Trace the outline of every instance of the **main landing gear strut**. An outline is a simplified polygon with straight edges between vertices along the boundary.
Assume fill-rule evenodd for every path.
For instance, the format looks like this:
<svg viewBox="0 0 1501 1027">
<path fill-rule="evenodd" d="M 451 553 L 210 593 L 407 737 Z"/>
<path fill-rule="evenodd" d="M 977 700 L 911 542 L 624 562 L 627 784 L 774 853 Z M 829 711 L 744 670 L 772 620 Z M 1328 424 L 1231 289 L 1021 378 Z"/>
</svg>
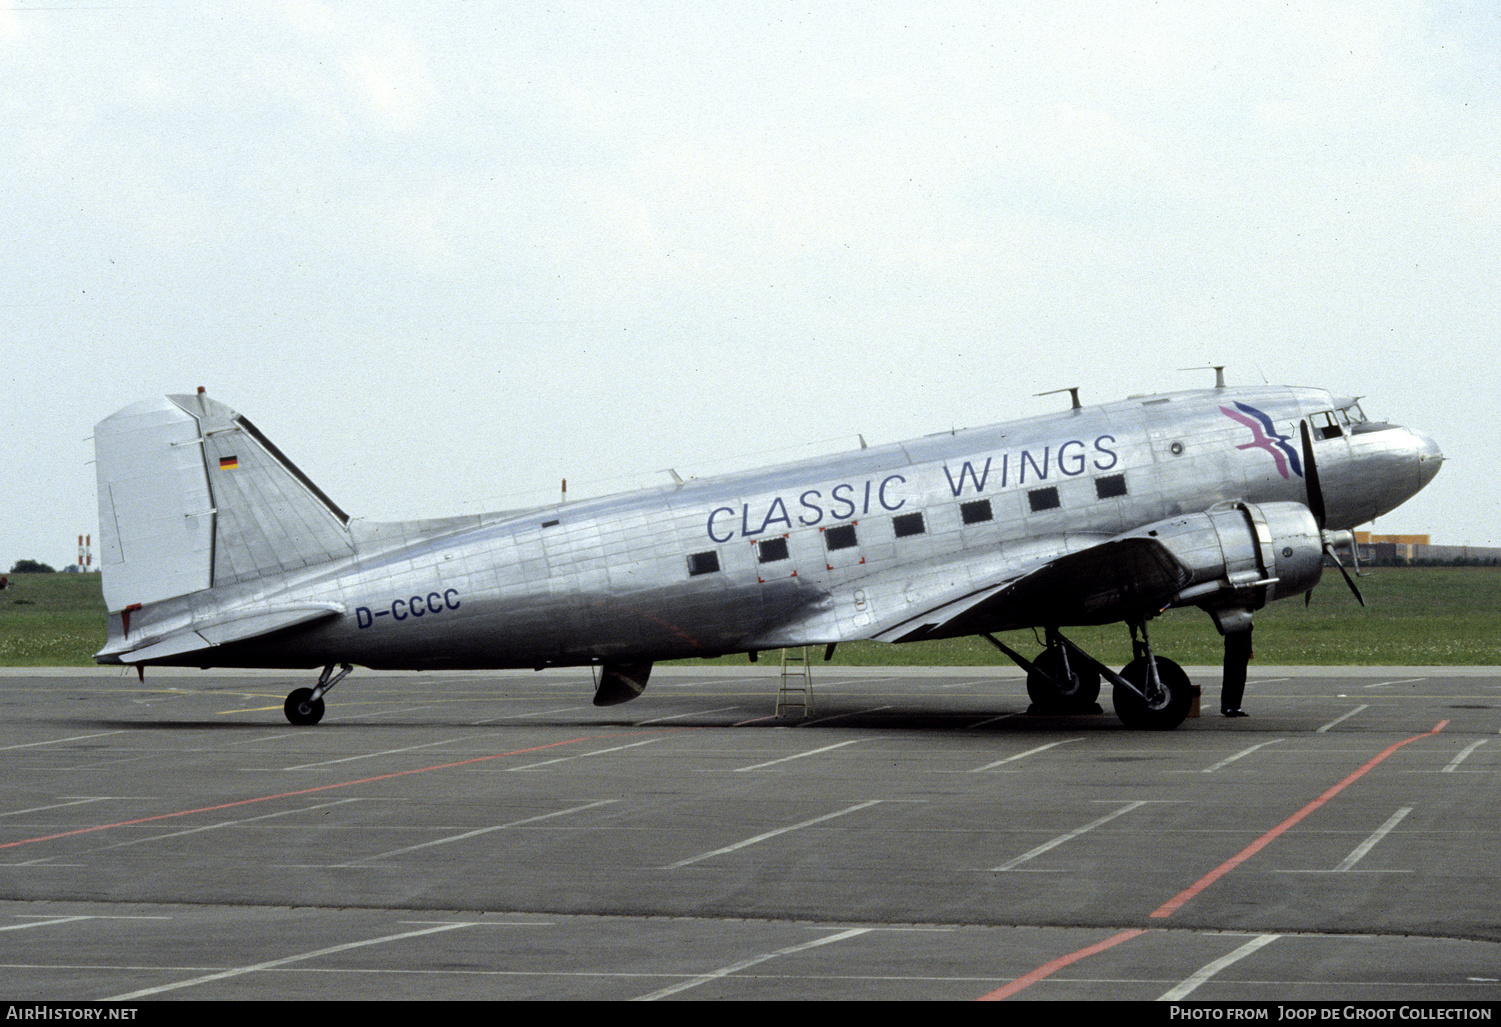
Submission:
<svg viewBox="0 0 1501 1027">
<path fill-rule="evenodd" d="M 315 688 L 301 688 L 293 690 L 287 697 L 284 704 L 284 714 L 291 724 L 300 726 L 317 724 L 322 718 L 325 708 L 323 696 L 352 670 L 352 665 L 343 663 L 337 675 L 333 674 L 335 664 L 329 664 L 323 670 Z"/>
<path fill-rule="evenodd" d="M 1046 629 L 1046 649 L 1031 662 L 986 632 L 982 636 L 1026 671 L 1028 691 L 1033 703 L 1029 712 L 1044 714 L 1099 713 L 1098 696 L 1102 677 L 1113 685 L 1112 700 L 1116 714 L 1129 728 L 1165 730 L 1176 728 L 1186 717 L 1197 691 L 1179 665 L 1152 652 L 1145 620 L 1129 622 L 1134 659 L 1118 673 L 1110 670 L 1052 627 Z"/>
</svg>

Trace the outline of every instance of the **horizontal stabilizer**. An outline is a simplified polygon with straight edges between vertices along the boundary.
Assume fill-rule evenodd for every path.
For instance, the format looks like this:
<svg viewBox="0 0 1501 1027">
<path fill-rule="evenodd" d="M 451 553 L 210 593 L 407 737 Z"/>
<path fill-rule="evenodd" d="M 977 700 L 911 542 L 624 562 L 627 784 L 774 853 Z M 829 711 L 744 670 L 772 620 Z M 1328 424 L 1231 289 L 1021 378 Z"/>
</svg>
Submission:
<svg viewBox="0 0 1501 1027">
<path fill-rule="evenodd" d="M 124 639 L 96 654 L 101 661 L 131 664 L 148 662 L 246 640 L 345 613 L 345 605 L 337 603 L 319 603 L 271 608 L 213 618 L 165 635 L 141 635 L 135 640 Z"/>
</svg>

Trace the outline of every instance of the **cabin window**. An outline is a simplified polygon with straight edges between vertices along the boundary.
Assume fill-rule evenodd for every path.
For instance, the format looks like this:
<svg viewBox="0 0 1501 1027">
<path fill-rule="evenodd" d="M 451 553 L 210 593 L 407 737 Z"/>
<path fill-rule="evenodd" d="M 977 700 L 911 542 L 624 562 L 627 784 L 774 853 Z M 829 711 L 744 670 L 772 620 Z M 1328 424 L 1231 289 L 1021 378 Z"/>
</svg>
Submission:
<svg viewBox="0 0 1501 1027">
<path fill-rule="evenodd" d="M 910 514 L 895 516 L 893 520 L 894 529 L 896 537 L 905 537 L 922 534 L 926 531 L 922 512 L 915 512 Z"/>
<path fill-rule="evenodd" d="M 760 541 L 758 545 L 759 563 L 767 563 L 789 559 L 790 554 L 787 539 L 783 537 Z"/>
<path fill-rule="evenodd" d="M 708 551 L 689 555 L 687 559 L 690 577 L 720 571 L 720 566 L 717 551 Z"/>
<path fill-rule="evenodd" d="M 855 547 L 857 543 L 856 530 L 854 525 L 850 524 L 827 529 L 824 533 L 827 550 L 832 551 Z"/>
<path fill-rule="evenodd" d="M 547 528 L 559 525 L 559 520 L 555 519 L 543 522 L 542 521 L 541 528 Z"/>
<path fill-rule="evenodd" d="M 1056 487 L 1047 487 L 1028 491 L 1028 498 L 1031 511 L 1036 512 L 1057 508 L 1060 506 L 1058 491 Z"/>
<path fill-rule="evenodd" d="M 988 498 L 964 503 L 960 506 L 962 521 L 965 525 L 991 521 L 993 517 L 991 502 Z"/>
<path fill-rule="evenodd" d="M 1112 498 L 1127 495 L 1127 489 L 1124 474 L 1115 474 L 1096 478 L 1095 483 L 1097 494 L 1097 498 L 1102 499 Z"/>
</svg>

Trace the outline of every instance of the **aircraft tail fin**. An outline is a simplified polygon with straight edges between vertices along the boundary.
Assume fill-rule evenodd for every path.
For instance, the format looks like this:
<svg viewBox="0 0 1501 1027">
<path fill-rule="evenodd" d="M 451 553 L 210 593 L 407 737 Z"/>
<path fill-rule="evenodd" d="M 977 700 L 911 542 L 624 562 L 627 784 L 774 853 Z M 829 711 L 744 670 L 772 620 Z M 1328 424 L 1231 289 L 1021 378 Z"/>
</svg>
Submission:
<svg viewBox="0 0 1501 1027">
<path fill-rule="evenodd" d="M 100 422 L 95 430 L 103 587 L 107 608 L 112 612 L 322 563 L 353 555 L 347 516 L 244 417 L 200 392 L 195 396 L 172 396 L 133 404 Z"/>
</svg>

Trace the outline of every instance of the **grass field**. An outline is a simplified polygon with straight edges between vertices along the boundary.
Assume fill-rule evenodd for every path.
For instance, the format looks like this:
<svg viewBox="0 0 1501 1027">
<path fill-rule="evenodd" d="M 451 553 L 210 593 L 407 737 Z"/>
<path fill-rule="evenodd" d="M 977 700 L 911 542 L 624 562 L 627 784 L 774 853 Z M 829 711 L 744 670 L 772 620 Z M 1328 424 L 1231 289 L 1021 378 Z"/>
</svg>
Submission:
<svg viewBox="0 0 1501 1027">
<path fill-rule="evenodd" d="M 1296 599 L 1276 604 L 1256 614 L 1255 652 L 1259 664 L 1501 665 L 1501 569 L 1463 568 L 1380 568 L 1360 580 L 1368 608 L 1359 608 L 1334 570 L 1327 572 L 1309 608 Z M 0 666 L 88 666 L 105 639 L 105 614 L 98 574 L 12 574 L 11 588 L 0 593 Z M 1009 662 L 982 639 L 968 638 L 897 646 L 874 643 L 840 645 L 832 662 L 836 665 L 989 665 Z M 1171 611 L 1150 624 L 1155 650 L 1184 664 L 1219 664 L 1223 646 L 1208 616 L 1193 609 Z M 1124 626 L 1070 630 L 1069 636 L 1103 662 L 1119 666 L 1130 660 L 1130 651 Z M 1010 645 L 1031 657 L 1040 647 L 1028 631 L 1001 636 Z M 744 663 L 745 656 L 725 657 L 721 662 Z"/>
<path fill-rule="evenodd" d="M 0 666 L 80 666 L 93 664 L 92 653 L 102 647 L 105 639 L 105 611 L 99 574 L 42 573 L 10 575 L 10 588 L 0 592 Z"/>
</svg>

